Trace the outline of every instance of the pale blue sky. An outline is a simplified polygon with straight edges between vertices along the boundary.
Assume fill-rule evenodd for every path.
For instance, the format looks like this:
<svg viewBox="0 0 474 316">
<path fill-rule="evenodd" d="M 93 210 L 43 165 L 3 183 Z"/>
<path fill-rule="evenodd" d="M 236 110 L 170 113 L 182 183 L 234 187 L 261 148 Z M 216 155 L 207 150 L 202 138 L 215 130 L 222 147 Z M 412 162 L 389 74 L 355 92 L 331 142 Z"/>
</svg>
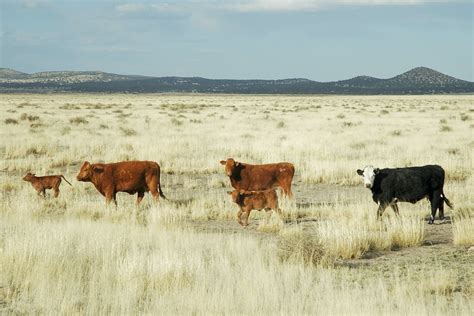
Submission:
<svg viewBox="0 0 474 316">
<path fill-rule="evenodd" d="M 473 1 L 371 0 L 246 0 L 224 1 L 135 1 L 1 0 L 0 56 L 1 66 L 27 72 L 54 70 L 99 70 L 117 73 L 157 76 L 194 76 L 239 79 L 249 78 L 274 79 L 299 77 L 320 81 L 341 80 L 364 74 L 386 79 L 417 66 L 425 66 L 462 79 L 473 81 Z"/>
</svg>

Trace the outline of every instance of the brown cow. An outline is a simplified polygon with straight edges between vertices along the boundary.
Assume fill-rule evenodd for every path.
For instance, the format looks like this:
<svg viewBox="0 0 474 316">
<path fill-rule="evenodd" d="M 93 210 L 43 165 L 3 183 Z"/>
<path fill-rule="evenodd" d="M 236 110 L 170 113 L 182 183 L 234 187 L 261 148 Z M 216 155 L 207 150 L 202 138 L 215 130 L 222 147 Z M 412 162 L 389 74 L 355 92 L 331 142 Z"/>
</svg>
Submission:
<svg viewBox="0 0 474 316">
<path fill-rule="evenodd" d="M 112 199 L 117 206 L 116 197 L 116 192 L 126 192 L 130 194 L 138 193 L 137 204 L 143 199 L 145 192 L 150 191 L 156 201 L 160 196 L 166 199 L 161 189 L 160 180 L 160 167 L 157 162 L 149 161 L 128 161 L 104 164 L 102 163 L 92 164 L 85 160 L 77 176 L 77 181 L 92 182 L 96 188 L 106 199 L 107 205 Z"/>
<path fill-rule="evenodd" d="M 267 222 L 271 214 L 270 211 L 276 211 L 281 218 L 281 211 L 278 206 L 278 198 L 275 189 L 268 189 L 270 190 L 258 191 L 254 191 L 236 190 L 227 192 L 231 195 L 233 201 L 238 205 L 240 209 L 237 215 L 237 220 L 240 225 L 244 226 L 248 226 L 248 220 L 251 210 L 259 210 L 265 209 L 266 213 L 265 222 Z"/>
<path fill-rule="evenodd" d="M 53 189 L 54 193 L 54 197 L 58 197 L 60 192 L 59 187 L 63 178 L 70 186 L 72 184 L 62 175 L 40 176 L 39 177 L 32 173 L 28 172 L 22 179 L 25 181 L 30 182 L 34 188 L 37 192 L 37 194 L 41 196 L 46 197 L 46 189 Z"/>
<path fill-rule="evenodd" d="M 238 190 L 258 191 L 270 189 L 277 187 L 281 187 L 283 191 L 283 194 L 291 198 L 292 197 L 291 184 L 295 171 L 293 164 L 285 162 L 269 164 L 255 165 L 238 162 L 231 158 L 219 162 L 225 166 L 225 171 L 231 182 L 232 187 Z"/>
</svg>

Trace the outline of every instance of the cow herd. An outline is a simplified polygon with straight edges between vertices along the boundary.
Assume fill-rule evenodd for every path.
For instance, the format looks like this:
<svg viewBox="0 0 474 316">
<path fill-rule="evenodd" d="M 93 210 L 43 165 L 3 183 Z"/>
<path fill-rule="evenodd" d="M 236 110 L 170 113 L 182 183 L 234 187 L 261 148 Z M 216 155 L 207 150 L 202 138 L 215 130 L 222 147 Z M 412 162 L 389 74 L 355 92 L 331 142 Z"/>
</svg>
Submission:
<svg viewBox="0 0 474 316">
<path fill-rule="evenodd" d="M 452 204 L 446 197 L 443 190 L 445 175 L 444 169 L 437 165 L 426 165 L 428 166 L 387 169 L 381 169 L 370 166 L 357 170 L 357 174 L 363 177 L 365 187 L 371 190 L 374 202 L 378 204 L 377 218 L 381 217 L 386 207 L 390 206 L 398 216 L 398 202 L 408 202 L 415 203 L 424 198 L 428 198 L 431 205 L 431 215 L 428 223 L 432 224 L 438 209 L 440 221 L 444 219 L 444 202 L 452 209 Z M 291 186 L 295 170 L 294 165 L 288 162 L 254 165 L 236 161 L 232 158 L 219 162 L 225 167 L 225 171 L 234 190 L 229 192 L 233 200 L 239 207 L 237 218 L 240 225 L 247 226 L 251 210 L 267 210 L 267 220 L 272 211 L 281 214 L 275 189 L 280 188 L 284 196 L 292 198 Z M 131 194 L 137 193 L 137 205 L 143 199 L 145 192 L 150 192 L 156 201 L 160 197 L 167 199 L 162 191 L 160 181 L 160 166 L 154 161 L 127 161 L 107 164 L 103 163 L 92 164 L 86 160 L 82 165 L 76 179 L 83 182 L 91 182 L 95 187 L 105 198 L 107 204 L 113 201 L 117 206 L 116 197 L 117 192 L 125 192 Z M 55 198 L 59 195 L 59 188 L 62 179 L 69 183 L 62 175 L 45 176 L 39 177 L 29 172 L 23 177 L 24 181 L 30 182 L 39 195 L 45 196 L 45 189 L 53 189 Z"/>
</svg>

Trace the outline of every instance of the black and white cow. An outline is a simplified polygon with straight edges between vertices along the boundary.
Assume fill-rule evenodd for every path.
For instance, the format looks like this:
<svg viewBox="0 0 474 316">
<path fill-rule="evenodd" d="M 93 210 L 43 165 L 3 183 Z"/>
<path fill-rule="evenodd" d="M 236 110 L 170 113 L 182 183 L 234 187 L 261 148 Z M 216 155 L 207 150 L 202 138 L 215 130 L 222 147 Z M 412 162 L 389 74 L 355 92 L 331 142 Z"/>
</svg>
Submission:
<svg viewBox="0 0 474 316">
<path fill-rule="evenodd" d="M 397 202 L 406 202 L 415 203 L 424 198 L 428 198 L 431 204 L 431 216 L 428 224 L 433 224 L 437 209 L 439 209 L 439 216 L 440 220 L 444 219 L 444 201 L 452 209 L 452 205 L 444 194 L 443 190 L 445 175 L 445 171 L 441 166 L 435 165 L 425 165 L 427 166 L 387 169 L 389 168 L 381 169 L 368 166 L 362 170 L 358 169 L 357 173 L 363 177 L 365 187 L 371 189 L 374 202 L 378 203 L 379 207 L 377 213 L 377 218 L 380 218 L 386 207 L 390 205 L 396 214 L 399 214 Z"/>
</svg>

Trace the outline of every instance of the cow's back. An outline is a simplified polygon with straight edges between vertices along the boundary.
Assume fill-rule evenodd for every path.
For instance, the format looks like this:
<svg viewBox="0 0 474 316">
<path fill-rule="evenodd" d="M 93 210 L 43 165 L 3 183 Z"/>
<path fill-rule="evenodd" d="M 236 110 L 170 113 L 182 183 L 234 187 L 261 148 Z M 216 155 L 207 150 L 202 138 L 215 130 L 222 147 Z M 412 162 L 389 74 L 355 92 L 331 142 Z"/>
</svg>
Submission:
<svg viewBox="0 0 474 316">
<path fill-rule="evenodd" d="M 142 191 L 148 191 L 146 182 L 146 178 L 155 176 L 159 177 L 159 166 L 156 162 L 150 161 L 123 161 L 125 162 L 120 162 L 108 164 L 105 169 L 105 174 L 110 176 L 116 190 L 119 191 L 133 192 Z"/>
<path fill-rule="evenodd" d="M 278 198 L 275 190 L 273 188 L 272 190 L 258 191 L 248 191 L 242 202 L 242 206 L 250 205 L 254 209 L 260 210 L 267 207 L 274 208 L 278 208 Z"/>
<path fill-rule="evenodd" d="M 444 172 L 443 168 L 437 165 L 426 165 L 428 166 L 387 169 L 381 169 L 374 182 L 374 186 L 372 190 L 374 194 L 374 199 L 380 195 L 382 196 L 386 194 L 392 195 L 403 201 L 415 202 L 423 198 L 432 191 L 442 187 L 444 183 Z"/>
<path fill-rule="evenodd" d="M 270 164 L 254 165 L 241 163 L 242 165 L 239 177 L 231 178 L 231 183 L 234 188 L 238 189 L 259 191 L 260 190 L 265 190 L 276 186 L 278 179 L 286 173 L 292 178 L 294 173 L 294 168 L 292 164 L 288 163 L 280 163 Z"/>
</svg>

